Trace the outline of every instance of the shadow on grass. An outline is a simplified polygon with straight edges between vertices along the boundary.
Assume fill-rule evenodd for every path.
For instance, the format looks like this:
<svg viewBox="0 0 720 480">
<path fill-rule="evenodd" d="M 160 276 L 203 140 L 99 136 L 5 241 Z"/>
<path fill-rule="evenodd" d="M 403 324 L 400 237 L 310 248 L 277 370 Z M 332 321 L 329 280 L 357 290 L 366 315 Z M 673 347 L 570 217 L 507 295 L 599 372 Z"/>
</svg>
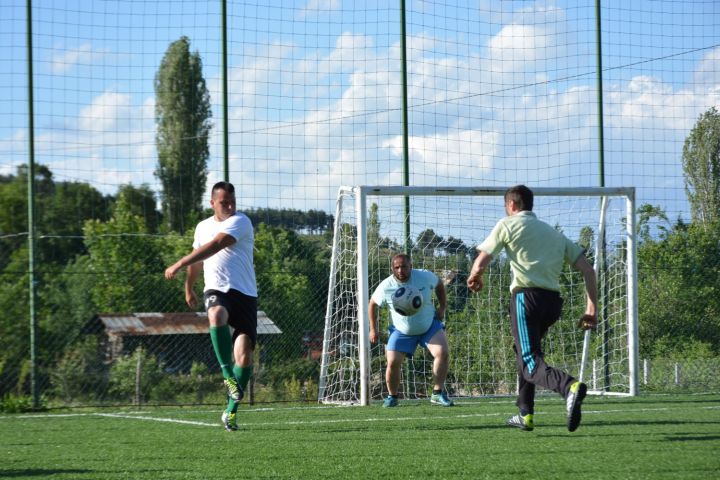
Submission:
<svg viewBox="0 0 720 480">
<path fill-rule="evenodd" d="M 0 478 L 30 478 L 34 477 L 41 478 L 47 478 L 53 475 L 89 475 L 89 478 L 96 478 L 98 479 L 105 478 L 109 472 L 116 473 L 122 473 L 129 475 L 132 473 L 139 473 L 158 474 L 161 472 L 166 473 L 174 470 L 164 469 L 144 469 L 129 471 L 124 470 L 120 472 L 111 470 L 104 470 L 102 471 L 90 469 L 64 469 L 60 468 L 46 469 L 37 469 L 33 468 L 21 469 L 4 469 L 0 468 Z M 151 476 L 147 478 L 155 478 L 155 476 Z M 178 474 L 181 472 L 178 469 Z M 145 478 L 144 476 L 139 478 Z"/>
<path fill-rule="evenodd" d="M 679 435 L 669 436 L 664 439 L 667 441 L 679 442 L 688 441 L 716 441 L 720 440 L 720 435 L 702 435 L 692 434 L 694 435 L 683 436 Z"/>
<path fill-rule="evenodd" d="M 720 425 L 720 420 L 717 421 L 713 420 L 639 420 L 600 421 L 602 422 L 583 422 L 583 426 L 605 427 L 626 426 L 647 426 L 658 425 L 662 426 L 701 425 Z"/>
<path fill-rule="evenodd" d="M 6 469 L 0 469 L 0 477 L 5 478 L 39 477 L 41 478 L 45 478 L 51 475 L 60 474 L 87 474 L 94 473 L 94 470 L 80 469 Z"/>
<path fill-rule="evenodd" d="M 593 396 L 588 395 L 586 401 L 600 404 L 604 402 L 607 404 L 625 404 L 636 405 L 647 404 L 658 405 L 683 403 L 698 404 L 718 404 L 718 394 L 687 394 L 684 396 L 681 394 L 673 394 L 663 395 L 659 394 L 653 395 L 633 397 L 606 397 L 593 395 Z"/>
<path fill-rule="evenodd" d="M 607 428 L 624 427 L 632 426 L 636 427 L 653 426 L 671 426 L 694 425 L 713 425 L 720 424 L 720 421 L 705 421 L 701 420 L 693 421 L 668 421 L 636 420 L 635 421 L 599 422 L 583 422 L 578 432 L 574 433 L 560 434 L 541 432 L 542 426 L 535 430 L 536 434 L 546 437 L 564 437 L 569 434 L 575 437 L 611 437 L 615 436 L 622 437 L 627 437 L 629 433 L 624 430 L 618 433 L 608 431 Z M 670 436 L 662 432 L 637 432 L 652 438 L 656 441 L 660 440 L 667 441 L 704 440 L 719 440 L 720 436 L 716 435 L 699 435 L 695 432 L 687 434 L 693 436 L 686 436 L 682 433 L 674 434 Z M 562 427 L 565 425 L 555 424 L 548 424 L 549 427 Z"/>
</svg>

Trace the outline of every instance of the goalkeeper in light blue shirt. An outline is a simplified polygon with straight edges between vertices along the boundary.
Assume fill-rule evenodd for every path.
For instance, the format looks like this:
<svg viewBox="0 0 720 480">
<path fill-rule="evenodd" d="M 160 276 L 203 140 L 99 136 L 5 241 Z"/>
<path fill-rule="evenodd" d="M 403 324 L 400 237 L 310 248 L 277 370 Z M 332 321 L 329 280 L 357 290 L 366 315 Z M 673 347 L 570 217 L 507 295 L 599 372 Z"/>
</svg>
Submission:
<svg viewBox="0 0 720 480">
<path fill-rule="evenodd" d="M 406 356 L 411 357 L 419 344 L 427 349 L 433 357 L 433 379 L 434 383 L 431 403 L 447 406 L 453 406 L 453 402 L 448 397 L 444 385 L 448 370 L 449 349 L 443 323 L 439 320 L 444 317 L 447 304 L 446 292 L 443 282 L 432 272 L 420 269 L 413 269 L 410 257 L 405 254 L 396 254 L 391 261 L 392 274 L 380 283 L 372 295 L 368 306 L 370 325 L 369 335 L 371 343 L 378 343 L 378 330 L 377 330 L 379 307 L 389 304 L 391 323 L 389 330 L 390 335 L 386 349 L 387 364 L 386 377 L 388 395 L 383 404 L 384 408 L 398 406 L 398 399 L 401 366 Z M 393 294 L 400 286 L 414 286 L 422 294 L 423 300 L 420 310 L 411 316 L 401 315 L 392 308 Z M 439 304 L 436 310 L 432 300 L 433 290 Z"/>
</svg>

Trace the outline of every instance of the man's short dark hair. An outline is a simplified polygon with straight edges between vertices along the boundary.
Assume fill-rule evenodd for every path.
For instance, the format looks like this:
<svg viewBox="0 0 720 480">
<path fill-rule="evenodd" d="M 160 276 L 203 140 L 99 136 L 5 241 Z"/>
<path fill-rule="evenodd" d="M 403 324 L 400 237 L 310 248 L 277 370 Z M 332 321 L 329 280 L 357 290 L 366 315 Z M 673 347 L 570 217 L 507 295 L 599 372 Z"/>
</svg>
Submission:
<svg viewBox="0 0 720 480">
<path fill-rule="evenodd" d="M 506 202 L 510 200 L 514 201 L 517 207 L 521 210 L 532 211 L 533 207 L 534 197 L 532 190 L 523 185 L 518 185 L 511 187 L 505 192 L 504 197 Z"/>
<path fill-rule="evenodd" d="M 212 197 L 217 190 L 222 190 L 226 191 L 226 192 L 234 195 L 235 193 L 235 188 L 232 183 L 224 181 L 219 181 L 212 187 L 211 194 Z"/>
<path fill-rule="evenodd" d="M 410 263 L 412 262 L 411 258 L 408 254 L 402 253 L 398 253 L 394 255 L 393 255 L 391 259 L 391 264 L 393 263 L 395 259 L 402 258 L 409 262 Z"/>
</svg>

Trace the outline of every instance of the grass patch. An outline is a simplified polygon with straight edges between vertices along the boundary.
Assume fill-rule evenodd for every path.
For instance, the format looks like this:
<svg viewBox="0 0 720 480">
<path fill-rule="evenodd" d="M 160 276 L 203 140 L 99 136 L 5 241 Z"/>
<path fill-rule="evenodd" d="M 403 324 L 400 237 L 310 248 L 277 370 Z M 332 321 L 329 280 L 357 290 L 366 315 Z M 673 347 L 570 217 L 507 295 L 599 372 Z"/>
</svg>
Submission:
<svg viewBox="0 0 720 480">
<path fill-rule="evenodd" d="M 367 408 L 308 406 L 242 407 L 239 413 L 240 432 L 226 433 L 219 423 L 221 408 L 150 408 L 139 410 L 112 410 L 0 416 L 0 450 L 3 456 L 0 478 L 107 479 L 339 478 L 345 479 L 476 478 L 620 479 L 713 478 L 720 468 L 720 395 L 630 397 L 626 398 L 588 398 L 584 404 L 582 425 L 574 434 L 566 431 L 563 401 L 547 397 L 537 399 L 536 430 L 527 433 L 504 426 L 504 419 L 516 410 L 511 399 L 458 400 L 455 408 L 444 408 L 424 402 L 405 401 L 395 409 L 382 409 L 379 403 Z"/>
</svg>

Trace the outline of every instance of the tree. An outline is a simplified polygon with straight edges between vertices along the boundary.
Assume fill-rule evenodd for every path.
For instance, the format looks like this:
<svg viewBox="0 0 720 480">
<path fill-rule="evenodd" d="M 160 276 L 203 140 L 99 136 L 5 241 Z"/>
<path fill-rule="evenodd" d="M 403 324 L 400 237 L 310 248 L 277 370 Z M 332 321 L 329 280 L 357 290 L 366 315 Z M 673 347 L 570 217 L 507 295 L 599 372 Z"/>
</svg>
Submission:
<svg viewBox="0 0 720 480">
<path fill-rule="evenodd" d="M 432 254 L 432 251 L 440 246 L 443 242 L 443 238 L 435 233 L 433 229 L 429 228 L 424 230 L 418 235 L 417 240 L 417 248 L 421 251 L 423 255 L 427 255 Z"/>
<path fill-rule="evenodd" d="M 155 78 L 158 166 L 155 172 L 162 185 L 162 209 L 167 226 L 172 230 L 182 232 L 196 221 L 202 212 L 202 196 L 206 188 L 207 174 L 207 162 L 209 155 L 208 137 L 211 126 L 209 119 L 211 115 L 209 95 L 202 73 L 202 63 L 198 52 L 191 54 L 189 50 L 189 39 L 184 36 L 169 46 Z"/>
<path fill-rule="evenodd" d="M 145 220 L 124 209 L 125 203 L 119 203 L 111 219 L 106 222 L 91 220 L 87 221 L 84 228 L 85 244 L 88 252 L 89 262 L 88 269 L 95 275 L 90 293 L 93 304 L 101 312 L 148 312 L 181 310 L 185 308 L 177 292 L 179 284 L 165 281 L 162 275 L 162 266 L 170 263 L 165 252 L 172 248 L 165 239 L 147 234 Z"/>
<path fill-rule="evenodd" d="M 643 241 L 638 249 L 639 280 L 638 285 L 638 299 L 641 306 L 639 322 L 642 355 L 649 355 L 656 351 L 655 344 L 663 339 L 666 345 L 679 347 L 693 341 L 707 342 L 715 353 L 720 352 L 720 298 L 717 280 L 720 267 L 720 222 L 703 225 L 698 223 L 688 224 L 678 222 L 671 231 L 659 238 Z"/>
<path fill-rule="evenodd" d="M 255 252 L 254 259 L 258 288 L 261 293 L 258 300 L 258 308 L 266 313 L 284 333 L 272 342 L 274 347 L 271 356 L 278 360 L 296 358 L 302 354 L 302 336 L 305 331 L 318 332 L 323 330 L 328 276 L 328 258 L 316 250 L 314 245 L 305 238 L 290 230 L 280 227 L 271 227 L 261 223 L 255 230 Z"/>
<path fill-rule="evenodd" d="M 683 149 L 683 170 L 685 178 L 685 186 L 691 209 L 691 213 L 693 222 L 705 223 L 720 220 L 720 113 L 713 107 L 701 115 L 685 141 Z"/>
<path fill-rule="evenodd" d="M 293 209 L 257 208 L 251 208 L 243 212 L 249 217 L 254 225 L 258 225 L 264 223 L 270 226 L 278 226 L 294 230 L 298 232 L 304 232 L 312 234 L 323 233 L 333 228 L 334 220 L 333 215 L 329 215 L 325 212 L 318 210 L 312 210 L 304 211 Z"/>
<path fill-rule="evenodd" d="M 80 182 L 55 182 L 51 171 L 46 165 L 36 165 L 36 191 L 35 198 L 36 208 L 35 225 L 38 238 L 35 252 L 37 265 L 42 269 L 51 264 L 64 264 L 75 255 L 85 252 L 81 237 L 84 223 L 89 218 L 105 220 L 109 217 L 111 197 L 104 196 L 89 184 Z M 6 177 L 6 181 L 0 182 L 0 270 L 8 263 L 10 254 L 27 243 L 28 222 L 27 209 L 27 165 L 21 165 L 17 170 L 17 175 Z"/>
<path fill-rule="evenodd" d="M 448 254 L 455 254 L 466 255 L 468 248 L 464 243 L 462 239 L 456 238 L 451 235 L 442 243 L 442 247 L 446 250 Z"/>
<path fill-rule="evenodd" d="M 653 237 L 651 228 L 653 224 L 661 235 L 666 236 L 672 227 L 665 212 L 660 206 L 647 204 L 643 204 L 638 208 L 637 212 L 639 216 L 637 229 L 641 240 L 645 242 L 652 240 Z"/>
<path fill-rule="evenodd" d="M 146 183 L 141 186 L 139 188 L 132 185 L 122 185 L 118 190 L 116 209 L 120 208 L 128 212 L 132 215 L 139 216 L 144 219 L 146 228 L 148 233 L 157 233 L 161 219 L 160 214 L 155 207 L 156 205 L 155 194 Z"/>
</svg>

